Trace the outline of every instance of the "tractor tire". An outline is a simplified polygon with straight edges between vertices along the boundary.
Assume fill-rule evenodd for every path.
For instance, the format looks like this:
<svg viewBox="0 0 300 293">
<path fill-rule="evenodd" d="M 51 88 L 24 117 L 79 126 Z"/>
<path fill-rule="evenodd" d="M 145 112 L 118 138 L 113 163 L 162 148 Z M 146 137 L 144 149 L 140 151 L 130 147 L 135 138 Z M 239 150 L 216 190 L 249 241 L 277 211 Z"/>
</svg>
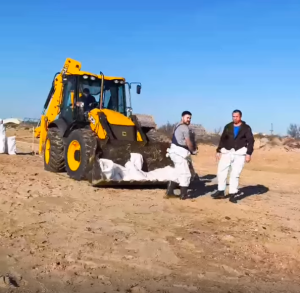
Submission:
<svg viewBox="0 0 300 293">
<path fill-rule="evenodd" d="M 97 146 L 97 138 L 94 132 L 90 129 L 74 129 L 66 139 L 65 153 L 64 158 L 65 158 L 67 174 L 73 179 L 79 181 L 88 179 L 88 175 L 90 164 L 90 160 L 94 157 Z"/>
<path fill-rule="evenodd" d="M 149 140 L 149 141 L 156 142 L 160 142 L 171 143 L 171 139 L 167 136 L 159 132 L 154 129 L 150 129 L 146 134 L 146 135 Z"/>
<path fill-rule="evenodd" d="M 62 172 L 65 170 L 64 149 L 64 144 L 59 132 L 60 131 L 56 128 L 49 128 L 45 144 L 44 157 L 44 169 L 48 171 L 58 173 L 58 172 Z"/>
</svg>

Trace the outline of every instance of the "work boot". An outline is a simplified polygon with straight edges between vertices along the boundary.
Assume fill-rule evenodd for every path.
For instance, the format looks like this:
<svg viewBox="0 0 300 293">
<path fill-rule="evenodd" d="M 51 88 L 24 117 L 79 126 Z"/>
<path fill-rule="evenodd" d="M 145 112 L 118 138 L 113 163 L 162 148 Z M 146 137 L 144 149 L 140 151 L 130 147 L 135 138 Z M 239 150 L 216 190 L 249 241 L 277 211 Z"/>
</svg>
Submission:
<svg viewBox="0 0 300 293">
<path fill-rule="evenodd" d="M 188 187 L 180 187 L 181 192 L 180 197 L 181 201 L 182 200 L 188 199 Z"/>
<path fill-rule="evenodd" d="M 225 193 L 225 191 L 222 191 L 218 190 L 210 196 L 214 199 L 224 199 L 226 198 Z"/>
<path fill-rule="evenodd" d="M 229 195 L 229 201 L 233 203 L 237 203 L 237 198 L 239 194 L 237 191 L 236 193 L 230 194 Z"/>
<path fill-rule="evenodd" d="M 166 198 L 173 198 L 178 197 L 178 196 L 174 194 L 174 190 L 178 185 L 177 183 L 173 181 L 169 181 L 166 192 L 165 197 Z"/>
</svg>

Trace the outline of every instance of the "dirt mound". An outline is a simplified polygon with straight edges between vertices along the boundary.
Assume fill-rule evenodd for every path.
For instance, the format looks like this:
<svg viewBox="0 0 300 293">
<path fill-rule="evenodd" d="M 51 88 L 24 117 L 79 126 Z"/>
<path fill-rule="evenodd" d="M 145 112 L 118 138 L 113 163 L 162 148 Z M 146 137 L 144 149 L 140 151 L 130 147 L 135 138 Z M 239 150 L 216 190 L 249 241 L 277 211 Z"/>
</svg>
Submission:
<svg viewBox="0 0 300 293">
<path fill-rule="evenodd" d="M 254 149 L 259 150 L 257 149 L 263 150 L 267 150 L 276 149 L 286 151 L 299 151 L 300 147 L 300 141 L 292 138 L 283 137 L 275 136 L 255 136 L 255 142 Z"/>
<path fill-rule="evenodd" d="M 284 146 L 285 146 L 290 149 L 295 150 L 299 150 L 300 148 L 300 140 L 292 139 L 294 138 L 286 138 L 284 141 Z"/>
</svg>

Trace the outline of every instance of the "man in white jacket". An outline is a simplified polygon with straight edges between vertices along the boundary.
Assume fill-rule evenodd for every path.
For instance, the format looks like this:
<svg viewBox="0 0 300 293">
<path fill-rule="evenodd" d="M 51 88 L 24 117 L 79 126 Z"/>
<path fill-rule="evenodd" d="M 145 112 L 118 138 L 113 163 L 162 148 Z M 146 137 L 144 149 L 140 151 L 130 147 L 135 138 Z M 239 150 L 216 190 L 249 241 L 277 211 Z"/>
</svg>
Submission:
<svg viewBox="0 0 300 293">
<path fill-rule="evenodd" d="M 174 197 L 174 190 L 177 186 L 179 184 L 181 190 L 180 199 L 188 199 L 188 188 L 190 184 L 191 176 L 189 165 L 190 155 L 193 154 L 193 155 L 197 153 L 197 151 L 191 139 L 191 133 L 189 127 L 191 120 L 192 113 L 188 111 L 184 111 L 182 114 L 182 118 L 180 123 L 176 125 L 173 134 L 171 146 L 169 150 L 168 149 L 168 154 L 173 162 L 174 163 L 175 171 L 177 177 L 177 181 L 170 181 L 167 188 L 166 197 Z"/>
<path fill-rule="evenodd" d="M 225 198 L 226 181 L 229 169 L 231 167 L 230 181 L 229 184 L 229 200 L 234 203 L 237 203 L 236 197 L 240 194 L 238 192 L 239 178 L 245 162 L 250 162 L 253 151 L 254 143 L 254 138 L 252 132 L 251 127 L 242 120 L 242 112 L 239 110 L 233 110 L 232 117 L 233 121 L 225 126 L 217 149 L 216 158 L 219 161 L 217 174 L 218 182 L 218 191 L 211 195 L 215 199 L 220 199 Z"/>
</svg>

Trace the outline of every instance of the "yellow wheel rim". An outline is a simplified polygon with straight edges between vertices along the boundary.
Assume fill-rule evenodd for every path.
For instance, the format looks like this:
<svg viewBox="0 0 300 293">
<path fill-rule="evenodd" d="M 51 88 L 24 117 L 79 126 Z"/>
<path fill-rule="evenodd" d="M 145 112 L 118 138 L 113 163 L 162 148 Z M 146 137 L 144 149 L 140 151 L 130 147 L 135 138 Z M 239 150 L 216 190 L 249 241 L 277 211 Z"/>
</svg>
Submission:
<svg viewBox="0 0 300 293">
<path fill-rule="evenodd" d="M 77 140 L 73 140 L 69 145 L 67 153 L 67 157 L 68 163 L 69 168 L 73 171 L 75 171 L 79 168 L 80 164 L 80 159 L 79 161 L 75 159 L 75 153 L 79 151 L 80 153 L 81 148 L 79 143 Z"/>
<path fill-rule="evenodd" d="M 50 145 L 51 147 L 50 142 L 50 141 L 51 140 L 47 139 L 45 149 L 45 160 L 46 164 L 49 164 L 50 158 Z"/>
</svg>

